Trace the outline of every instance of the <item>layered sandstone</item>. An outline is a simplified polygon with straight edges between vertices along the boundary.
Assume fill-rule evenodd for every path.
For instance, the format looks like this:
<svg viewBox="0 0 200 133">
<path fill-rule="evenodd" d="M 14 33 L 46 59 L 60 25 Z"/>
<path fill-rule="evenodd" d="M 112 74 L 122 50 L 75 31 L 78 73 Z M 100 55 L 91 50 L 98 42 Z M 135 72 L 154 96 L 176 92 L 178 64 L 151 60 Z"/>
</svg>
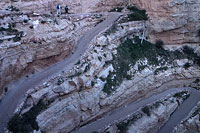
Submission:
<svg viewBox="0 0 200 133">
<path fill-rule="evenodd" d="M 158 39 L 160 39 L 164 41 L 164 43 L 169 44 L 197 44 L 200 42 L 199 38 L 200 38 L 199 34 L 200 26 L 200 19 L 199 15 L 200 11 L 200 1 L 198 0 L 193 1 L 189 0 L 162 0 L 158 1 L 152 0 L 131 0 L 132 3 L 146 10 L 148 14 L 150 22 L 149 22 L 147 26 L 150 40 L 154 41 Z"/>
</svg>

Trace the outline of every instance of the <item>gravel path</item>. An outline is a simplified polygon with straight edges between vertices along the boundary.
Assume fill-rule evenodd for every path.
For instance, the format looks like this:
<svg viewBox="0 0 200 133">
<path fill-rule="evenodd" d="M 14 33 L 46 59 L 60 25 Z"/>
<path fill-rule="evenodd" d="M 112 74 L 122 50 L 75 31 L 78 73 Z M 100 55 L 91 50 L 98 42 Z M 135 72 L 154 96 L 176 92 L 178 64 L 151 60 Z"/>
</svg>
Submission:
<svg viewBox="0 0 200 133">
<path fill-rule="evenodd" d="M 162 127 L 161 128 L 158 132 L 159 133 L 171 133 L 176 125 L 180 123 L 183 119 L 187 117 L 187 116 L 190 112 L 197 104 L 200 100 L 200 92 L 194 89 L 191 89 L 191 92 L 190 97 L 185 100 L 178 108 L 171 116 L 165 125 Z"/>
<path fill-rule="evenodd" d="M 13 114 L 16 108 L 22 101 L 24 97 L 24 94 L 30 89 L 40 84 L 49 78 L 57 74 L 63 70 L 63 68 L 66 72 L 68 70 L 80 59 L 81 55 L 85 52 L 89 45 L 89 44 L 93 38 L 108 27 L 112 25 L 113 22 L 119 18 L 120 14 L 116 13 L 109 13 L 107 19 L 92 29 L 85 33 L 77 43 L 76 50 L 75 48 L 74 54 L 71 55 L 62 61 L 55 64 L 35 74 L 28 78 L 23 77 L 17 81 L 14 82 L 8 86 L 9 90 L 5 97 L 4 96 L 2 100 L 0 103 L 0 133 L 4 132 L 4 128 L 6 127 L 8 121 Z"/>
<path fill-rule="evenodd" d="M 177 124 L 188 115 L 192 108 L 196 105 L 197 105 L 197 102 L 200 101 L 200 92 L 192 88 L 173 88 L 157 94 L 155 94 L 147 98 L 141 100 L 137 102 L 134 102 L 124 107 L 121 107 L 115 110 L 104 117 L 82 127 L 73 132 L 78 133 L 88 133 L 97 132 L 106 126 L 116 121 L 124 118 L 136 111 L 141 107 L 154 102 L 168 95 L 168 94 L 172 94 L 185 90 L 189 90 L 191 93 L 190 97 L 184 101 L 174 113 L 167 123 L 163 126 L 159 132 L 160 133 L 170 133 Z"/>
</svg>

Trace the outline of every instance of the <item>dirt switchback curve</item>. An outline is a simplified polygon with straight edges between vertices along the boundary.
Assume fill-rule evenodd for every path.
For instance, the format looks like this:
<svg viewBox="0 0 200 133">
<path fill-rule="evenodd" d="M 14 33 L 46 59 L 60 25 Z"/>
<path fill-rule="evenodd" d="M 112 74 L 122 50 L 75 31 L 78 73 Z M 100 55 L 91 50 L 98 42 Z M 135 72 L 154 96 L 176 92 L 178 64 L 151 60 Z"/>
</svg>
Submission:
<svg viewBox="0 0 200 133">
<path fill-rule="evenodd" d="M 192 88 L 172 88 L 167 90 L 153 95 L 149 97 L 136 102 L 134 102 L 126 106 L 121 107 L 115 110 L 102 118 L 99 119 L 76 130 L 75 129 L 74 133 L 88 133 L 97 132 L 101 130 L 103 128 L 111 124 L 116 121 L 124 118 L 136 111 L 141 107 L 146 106 L 144 105 L 150 104 L 168 95 L 168 94 L 172 94 L 185 90 L 187 90 L 191 92 L 190 97 L 185 100 L 178 108 L 173 114 L 163 127 L 157 132 L 160 133 L 168 133 L 172 132 L 174 127 L 184 119 L 190 112 L 192 108 L 196 105 L 197 105 L 198 101 L 200 101 L 200 93 L 199 91 Z"/>
<path fill-rule="evenodd" d="M 6 132 L 4 130 L 5 126 L 6 128 L 7 123 L 13 114 L 16 108 L 22 101 L 24 97 L 24 94 L 30 89 L 35 87 L 43 82 L 49 78 L 57 74 L 63 70 L 64 68 L 66 72 L 68 70 L 80 59 L 80 58 L 82 54 L 84 54 L 90 43 L 92 39 L 105 29 L 110 26 L 118 19 L 121 14 L 117 13 L 109 13 L 106 19 L 95 27 L 85 33 L 77 43 L 76 48 L 73 52 L 75 53 L 69 56 L 65 59 L 35 74 L 29 78 L 22 78 L 8 85 L 9 89 L 7 93 L 3 98 L 1 102 L 0 103 L 0 133 Z"/>
</svg>

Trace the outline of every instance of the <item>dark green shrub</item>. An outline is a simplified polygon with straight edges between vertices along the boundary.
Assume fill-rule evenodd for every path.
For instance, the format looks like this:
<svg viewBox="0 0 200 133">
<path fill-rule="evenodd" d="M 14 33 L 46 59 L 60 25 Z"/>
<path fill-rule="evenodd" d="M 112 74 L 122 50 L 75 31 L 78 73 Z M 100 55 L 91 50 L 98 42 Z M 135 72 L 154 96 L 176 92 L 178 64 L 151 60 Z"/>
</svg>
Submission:
<svg viewBox="0 0 200 133">
<path fill-rule="evenodd" d="M 14 42 L 20 41 L 21 39 L 22 36 L 23 38 L 23 31 L 20 32 L 19 31 L 13 39 Z"/>
<path fill-rule="evenodd" d="M 195 58 L 194 62 L 198 65 L 200 66 L 200 57 L 199 56 L 195 57 Z"/>
<path fill-rule="evenodd" d="M 198 84 L 200 81 L 200 79 L 197 78 L 193 83 L 194 83 Z"/>
<path fill-rule="evenodd" d="M 3 40 L 0 40 L 0 44 L 3 43 Z"/>
<path fill-rule="evenodd" d="M 191 64 L 187 62 L 188 63 L 185 63 L 183 67 L 186 69 L 188 69 L 191 65 Z"/>
<path fill-rule="evenodd" d="M 144 113 L 148 116 L 150 116 L 151 115 L 150 110 L 151 109 L 147 106 L 146 106 L 142 108 L 142 112 Z"/>
<path fill-rule="evenodd" d="M 29 21 L 26 19 L 24 19 L 23 22 L 26 23 Z"/>
<path fill-rule="evenodd" d="M 160 49 L 162 49 L 164 44 L 162 40 L 156 40 L 155 46 Z"/>
<path fill-rule="evenodd" d="M 139 119 L 142 117 L 142 113 L 138 113 L 138 112 L 135 114 L 130 118 L 129 119 L 122 122 L 116 124 L 117 127 L 119 131 L 119 133 L 127 133 L 128 127 L 133 124 Z"/>
<path fill-rule="evenodd" d="M 147 13 L 143 12 L 141 13 L 137 12 L 133 12 L 135 13 L 128 14 L 128 21 L 137 21 L 144 20 L 148 20 L 147 16 L 145 14 Z"/>
<path fill-rule="evenodd" d="M 200 60 L 196 53 L 195 55 L 190 49 L 188 51 L 188 48 L 184 48 L 184 52 L 178 51 L 180 50 L 173 51 L 169 51 L 162 48 L 160 44 L 156 46 L 156 45 L 144 40 L 144 41 L 141 45 L 141 41 L 138 36 L 133 39 L 134 40 L 128 39 L 124 41 L 123 41 L 117 49 L 117 55 L 113 55 L 113 60 L 105 62 L 104 67 L 110 64 L 112 64 L 113 67 L 115 71 L 114 72 L 110 72 L 107 78 L 106 79 L 106 83 L 102 91 L 108 94 L 109 95 L 118 88 L 118 87 L 123 81 L 124 80 L 128 80 L 132 78 L 136 72 L 144 70 L 144 69 L 150 65 L 151 66 L 161 66 L 154 71 L 154 74 L 158 74 L 158 72 L 166 71 L 168 69 L 167 64 L 173 64 L 175 59 L 183 59 L 187 58 L 192 60 L 197 63 L 198 61 L 200 64 Z M 134 66 L 138 60 L 144 60 L 142 59 L 147 59 L 148 61 L 148 65 L 138 65 L 138 71 L 133 71 L 131 75 L 128 73 L 126 73 L 130 70 L 130 66 Z M 159 59 L 156 57 L 160 57 Z"/>
<path fill-rule="evenodd" d="M 128 9 L 133 13 L 129 14 L 128 15 L 128 21 L 137 21 L 144 20 L 148 20 L 148 17 L 145 10 L 141 10 L 134 6 L 128 6 L 127 9 Z"/>
<path fill-rule="evenodd" d="M 71 78 L 79 76 L 83 73 L 79 72 L 76 72 L 75 74 L 68 76 L 68 78 Z"/>
<path fill-rule="evenodd" d="M 64 81 L 64 80 L 61 76 L 59 79 L 58 77 L 57 84 L 57 85 L 61 85 Z"/>
<path fill-rule="evenodd" d="M 29 26 L 30 29 L 34 29 L 33 28 L 32 24 L 31 26 Z"/>
<path fill-rule="evenodd" d="M 102 61 L 102 57 L 100 56 L 98 56 L 98 60 L 101 62 Z"/>
<path fill-rule="evenodd" d="M 47 22 L 44 20 L 42 20 L 41 23 L 44 24 Z"/>
<path fill-rule="evenodd" d="M 39 128 L 39 127 L 36 121 L 36 117 L 38 116 L 40 112 L 47 108 L 48 105 L 41 101 L 39 101 L 37 105 L 35 105 L 27 112 L 22 115 L 16 114 L 10 119 L 7 126 L 8 130 L 14 133 L 28 133 L 33 131 L 34 130 L 38 130 Z"/>
<path fill-rule="evenodd" d="M 6 93 L 8 91 L 8 87 L 5 87 L 4 90 Z"/>
<path fill-rule="evenodd" d="M 200 28 L 198 31 L 198 35 L 200 38 Z"/>
<path fill-rule="evenodd" d="M 194 52 L 194 49 L 188 46 L 184 46 L 183 49 L 183 54 L 184 52 L 187 56 L 187 58 L 193 60 L 195 64 L 199 65 L 200 67 L 200 56 L 198 56 L 198 54 Z"/>
<path fill-rule="evenodd" d="M 20 10 L 18 8 L 12 5 L 8 7 L 8 10 L 13 11 L 19 12 L 18 11 Z"/>
<path fill-rule="evenodd" d="M 84 72 L 87 72 L 90 68 L 90 64 L 88 64 L 85 68 Z"/>
<path fill-rule="evenodd" d="M 190 47 L 186 45 L 183 47 L 183 52 L 188 55 L 194 55 L 194 50 Z"/>
</svg>

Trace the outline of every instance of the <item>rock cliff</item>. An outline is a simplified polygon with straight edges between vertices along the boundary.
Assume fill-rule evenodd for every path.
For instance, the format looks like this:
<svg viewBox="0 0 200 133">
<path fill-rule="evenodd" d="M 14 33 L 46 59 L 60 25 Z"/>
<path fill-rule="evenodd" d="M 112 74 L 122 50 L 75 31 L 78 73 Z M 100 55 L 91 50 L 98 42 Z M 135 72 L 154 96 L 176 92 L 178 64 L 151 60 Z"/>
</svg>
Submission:
<svg viewBox="0 0 200 133">
<path fill-rule="evenodd" d="M 198 44 L 200 41 L 200 37 L 199 33 L 200 29 L 199 16 L 200 8 L 200 1 L 198 0 L 193 1 L 189 0 L 182 0 L 184 1 L 176 0 L 162 0 L 158 1 L 152 0 L 131 0 L 132 3 L 146 10 L 149 16 L 150 21 L 147 26 L 149 34 L 149 39 L 153 41 L 157 39 L 161 39 L 162 40 L 167 44 Z"/>
</svg>

